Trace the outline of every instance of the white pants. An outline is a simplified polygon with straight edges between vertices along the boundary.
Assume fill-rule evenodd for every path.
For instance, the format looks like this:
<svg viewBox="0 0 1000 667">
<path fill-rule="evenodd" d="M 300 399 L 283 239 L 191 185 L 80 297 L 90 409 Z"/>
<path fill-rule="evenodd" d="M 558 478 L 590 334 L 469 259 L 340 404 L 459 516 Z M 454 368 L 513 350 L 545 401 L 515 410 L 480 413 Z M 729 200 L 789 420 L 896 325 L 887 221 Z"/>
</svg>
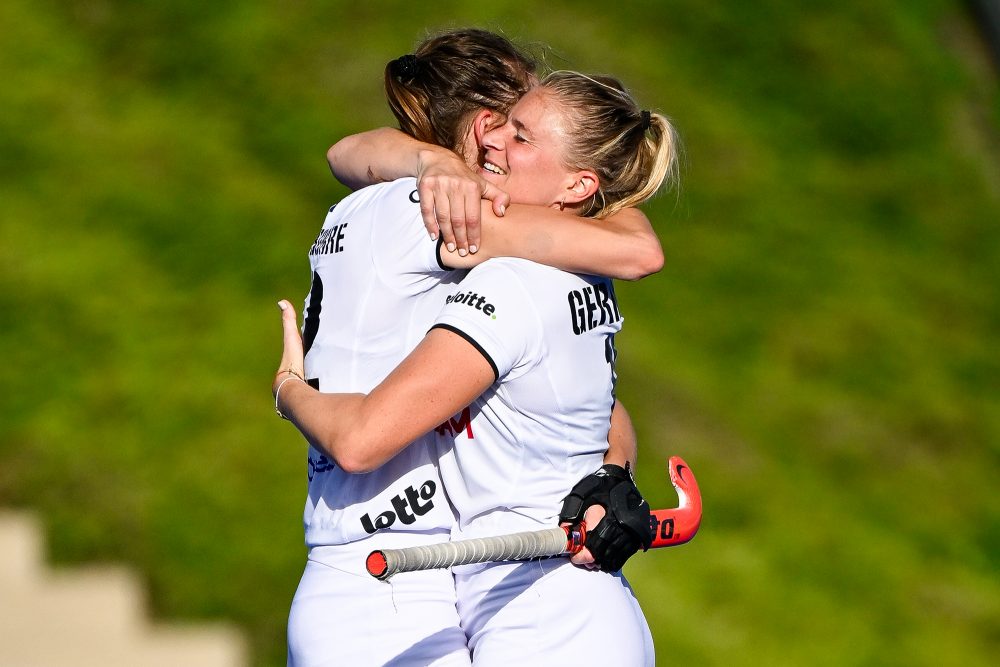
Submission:
<svg viewBox="0 0 1000 667">
<path fill-rule="evenodd" d="M 350 667 L 403 666 L 469 667 L 470 661 L 465 635 L 459 624 L 453 578 L 449 569 L 397 574 L 386 582 L 377 581 L 364 570 L 364 558 L 373 546 L 360 547 L 319 547 L 312 549 L 291 606 L 288 625 L 288 666 L 303 667 L 345 665 Z"/>
<path fill-rule="evenodd" d="M 613 665 L 627 667 L 654 665 L 654 649 L 648 625 L 631 588 L 620 573 L 612 574 L 575 566 L 565 557 L 537 561 L 455 567 L 459 614 L 468 639 L 474 665 L 478 667 L 525 665 Z"/>
</svg>

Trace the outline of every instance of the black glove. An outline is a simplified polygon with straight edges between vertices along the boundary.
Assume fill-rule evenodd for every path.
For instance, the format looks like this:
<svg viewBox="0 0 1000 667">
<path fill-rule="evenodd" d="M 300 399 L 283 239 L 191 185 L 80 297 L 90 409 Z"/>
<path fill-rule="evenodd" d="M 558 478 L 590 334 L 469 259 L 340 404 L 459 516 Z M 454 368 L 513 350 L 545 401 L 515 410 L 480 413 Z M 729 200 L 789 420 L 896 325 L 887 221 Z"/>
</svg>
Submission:
<svg viewBox="0 0 1000 667">
<path fill-rule="evenodd" d="M 597 525 L 587 530 L 585 546 L 589 549 L 602 570 L 612 572 L 620 570 L 630 556 L 637 552 L 641 546 L 644 551 L 653 543 L 650 528 L 650 507 L 642 497 L 629 472 L 620 466 L 606 463 L 601 469 L 578 482 L 565 499 L 559 519 L 560 523 L 577 524 L 583 520 L 586 510 L 593 505 L 600 505 L 605 508 L 606 514 Z"/>
</svg>

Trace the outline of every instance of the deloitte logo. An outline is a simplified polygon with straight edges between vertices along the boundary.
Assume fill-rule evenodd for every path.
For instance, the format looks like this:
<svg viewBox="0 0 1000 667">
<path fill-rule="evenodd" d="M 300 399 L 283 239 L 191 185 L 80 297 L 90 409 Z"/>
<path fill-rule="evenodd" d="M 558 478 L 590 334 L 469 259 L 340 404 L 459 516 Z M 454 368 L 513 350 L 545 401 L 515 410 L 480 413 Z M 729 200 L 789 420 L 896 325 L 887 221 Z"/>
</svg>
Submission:
<svg viewBox="0 0 1000 667">
<path fill-rule="evenodd" d="M 460 293 L 446 297 L 446 304 L 454 303 L 463 304 L 482 312 L 484 314 L 492 319 L 496 319 L 495 308 L 493 304 L 486 302 L 486 297 L 470 292 Z"/>
</svg>

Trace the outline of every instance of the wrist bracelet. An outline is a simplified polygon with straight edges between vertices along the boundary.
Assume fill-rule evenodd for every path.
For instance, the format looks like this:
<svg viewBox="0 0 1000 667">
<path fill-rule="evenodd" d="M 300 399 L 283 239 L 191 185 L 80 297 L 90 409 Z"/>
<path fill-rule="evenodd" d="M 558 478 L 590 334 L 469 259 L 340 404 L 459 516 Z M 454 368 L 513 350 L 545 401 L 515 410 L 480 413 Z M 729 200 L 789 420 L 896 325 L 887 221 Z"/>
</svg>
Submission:
<svg viewBox="0 0 1000 667">
<path fill-rule="evenodd" d="M 283 379 L 279 384 L 275 392 L 275 411 L 278 416 L 283 419 L 288 420 L 289 418 L 280 411 L 279 406 L 279 397 L 282 386 L 289 380 L 298 380 L 304 382 L 306 381 L 304 379 L 290 370 L 288 370 L 289 376 Z"/>
<path fill-rule="evenodd" d="M 290 367 L 280 372 L 281 373 L 285 373 L 290 374 L 296 377 L 305 382 L 304 375 Z"/>
</svg>

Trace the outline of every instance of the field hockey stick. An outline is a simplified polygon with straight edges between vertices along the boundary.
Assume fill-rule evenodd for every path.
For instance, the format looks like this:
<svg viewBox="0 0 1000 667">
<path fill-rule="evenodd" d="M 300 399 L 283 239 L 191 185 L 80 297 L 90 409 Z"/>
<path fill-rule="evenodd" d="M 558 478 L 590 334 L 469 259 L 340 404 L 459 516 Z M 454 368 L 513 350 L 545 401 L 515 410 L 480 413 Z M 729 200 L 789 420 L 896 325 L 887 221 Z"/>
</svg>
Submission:
<svg viewBox="0 0 1000 667">
<path fill-rule="evenodd" d="M 586 525 L 582 523 L 568 528 L 563 526 L 491 537 L 460 540 L 429 545 L 371 551 L 365 563 L 369 574 L 382 581 L 399 572 L 423 570 L 497 561 L 515 561 L 546 557 L 575 554 L 586 546 Z M 652 541 L 650 548 L 660 548 L 684 544 L 694 537 L 700 526 L 702 507 L 701 495 L 695 476 L 682 458 L 675 456 L 669 459 L 669 478 L 677 493 L 679 501 L 678 507 L 651 511 L 650 526 Z"/>
</svg>

